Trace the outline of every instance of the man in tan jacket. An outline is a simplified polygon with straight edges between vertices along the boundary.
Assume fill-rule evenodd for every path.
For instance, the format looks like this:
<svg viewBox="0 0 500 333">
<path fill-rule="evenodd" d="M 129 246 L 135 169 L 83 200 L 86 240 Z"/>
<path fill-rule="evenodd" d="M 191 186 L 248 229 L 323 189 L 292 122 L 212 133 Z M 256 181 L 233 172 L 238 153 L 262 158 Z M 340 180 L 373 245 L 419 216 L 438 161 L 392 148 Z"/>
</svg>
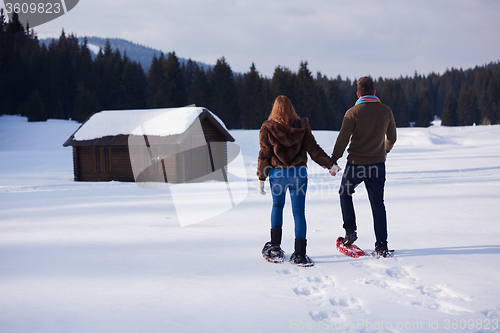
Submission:
<svg viewBox="0 0 500 333">
<path fill-rule="evenodd" d="M 349 143 L 346 168 L 341 183 L 339 191 L 343 222 L 343 228 L 347 231 L 344 240 L 344 246 L 350 246 L 357 238 L 357 230 L 355 213 L 352 198 L 355 189 L 361 182 L 365 183 L 371 205 L 376 239 L 375 248 L 377 254 L 385 257 L 389 254 L 387 243 L 387 220 L 384 199 L 385 175 L 385 161 L 397 138 L 395 121 L 391 108 L 382 103 L 375 95 L 374 82 L 370 77 L 361 77 L 357 83 L 357 93 L 358 99 L 355 106 L 346 111 L 341 129 L 336 141 L 332 155 L 333 160 L 337 165 L 337 160 L 343 155 L 344 151 Z M 335 171 L 331 171 L 331 175 L 335 175 Z"/>
</svg>

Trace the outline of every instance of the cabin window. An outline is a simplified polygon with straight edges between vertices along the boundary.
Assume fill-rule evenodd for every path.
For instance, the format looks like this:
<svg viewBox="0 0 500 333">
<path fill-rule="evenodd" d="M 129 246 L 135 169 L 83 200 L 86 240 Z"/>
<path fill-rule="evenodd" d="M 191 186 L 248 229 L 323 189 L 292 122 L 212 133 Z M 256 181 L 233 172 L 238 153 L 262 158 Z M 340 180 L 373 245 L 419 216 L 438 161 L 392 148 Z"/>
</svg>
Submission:
<svg viewBox="0 0 500 333">
<path fill-rule="evenodd" d="M 107 147 L 94 147 L 94 168 L 96 173 L 109 173 L 110 171 L 110 157 L 109 148 Z"/>
</svg>

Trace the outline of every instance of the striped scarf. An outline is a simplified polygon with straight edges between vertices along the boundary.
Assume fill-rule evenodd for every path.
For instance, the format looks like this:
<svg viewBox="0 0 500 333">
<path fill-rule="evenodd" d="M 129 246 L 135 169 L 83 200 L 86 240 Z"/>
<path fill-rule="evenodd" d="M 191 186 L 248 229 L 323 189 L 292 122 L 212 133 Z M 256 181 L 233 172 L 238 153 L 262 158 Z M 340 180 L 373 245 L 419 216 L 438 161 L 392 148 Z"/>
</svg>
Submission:
<svg viewBox="0 0 500 333">
<path fill-rule="evenodd" d="M 356 101 L 355 105 L 361 104 L 362 103 L 377 102 L 381 103 L 380 99 L 377 97 L 373 95 L 366 95 L 361 97 Z"/>
</svg>

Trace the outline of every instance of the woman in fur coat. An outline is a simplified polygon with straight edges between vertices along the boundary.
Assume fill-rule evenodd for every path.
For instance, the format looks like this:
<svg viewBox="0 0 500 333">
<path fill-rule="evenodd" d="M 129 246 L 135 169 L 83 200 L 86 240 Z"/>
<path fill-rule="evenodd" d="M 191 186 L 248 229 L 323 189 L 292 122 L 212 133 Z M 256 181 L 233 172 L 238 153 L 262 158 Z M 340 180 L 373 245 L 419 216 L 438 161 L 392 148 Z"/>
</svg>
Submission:
<svg viewBox="0 0 500 333">
<path fill-rule="evenodd" d="M 328 169 L 332 168 L 334 164 L 332 160 L 317 143 L 313 135 L 307 118 L 300 118 L 296 113 L 291 101 L 285 96 L 281 95 L 276 98 L 270 116 L 263 124 L 260 131 L 260 148 L 257 175 L 259 179 L 259 192 L 265 196 L 264 183 L 268 176 L 273 200 L 271 216 L 271 241 L 266 243 L 262 251 L 263 256 L 270 262 L 284 262 L 284 253 L 280 247 L 282 236 L 283 210 L 285 202 L 286 191 L 289 191 L 292 205 L 292 209 L 295 225 L 295 250 L 290 259 L 290 263 L 302 266 L 312 266 L 313 262 L 306 254 L 306 234 L 307 228 L 305 216 L 305 199 L 308 179 L 307 166 L 307 152 L 318 165 Z"/>
</svg>

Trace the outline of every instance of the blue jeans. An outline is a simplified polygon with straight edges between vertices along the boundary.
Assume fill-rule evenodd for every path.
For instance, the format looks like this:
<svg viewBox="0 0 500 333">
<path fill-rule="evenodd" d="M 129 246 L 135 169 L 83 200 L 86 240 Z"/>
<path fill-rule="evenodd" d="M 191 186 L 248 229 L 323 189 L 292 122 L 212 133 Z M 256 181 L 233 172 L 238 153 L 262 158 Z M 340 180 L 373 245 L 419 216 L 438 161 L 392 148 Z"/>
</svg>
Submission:
<svg viewBox="0 0 500 333">
<path fill-rule="evenodd" d="M 295 238 L 300 239 L 306 239 L 306 235 L 307 229 L 305 215 L 305 198 L 307 189 L 308 175 L 306 166 L 299 166 L 282 169 L 270 169 L 269 176 L 270 185 L 273 201 L 271 216 L 271 228 L 282 227 L 283 221 L 283 211 L 287 189 L 290 193 L 293 214 L 295 225 Z"/>
<path fill-rule="evenodd" d="M 357 229 L 352 195 L 355 191 L 355 188 L 362 182 L 364 182 L 368 195 L 371 207 L 374 225 L 374 229 L 376 238 L 376 245 L 383 246 L 387 244 L 387 220 L 384 199 L 384 187 L 386 178 L 385 163 L 366 165 L 355 165 L 348 162 L 342 179 L 339 191 L 340 197 L 340 201 L 343 219 L 343 229 Z"/>
</svg>

